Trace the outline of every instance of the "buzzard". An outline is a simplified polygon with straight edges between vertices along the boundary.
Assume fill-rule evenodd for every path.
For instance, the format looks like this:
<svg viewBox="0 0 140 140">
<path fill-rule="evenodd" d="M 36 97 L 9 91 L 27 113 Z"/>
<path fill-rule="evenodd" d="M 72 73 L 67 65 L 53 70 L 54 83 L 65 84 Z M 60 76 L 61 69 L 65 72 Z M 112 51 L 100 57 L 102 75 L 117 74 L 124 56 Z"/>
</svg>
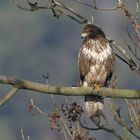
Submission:
<svg viewBox="0 0 140 140">
<path fill-rule="evenodd" d="M 111 79 L 114 67 L 115 58 L 114 55 L 112 48 L 110 44 L 106 38 L 104 32 L 98 27 L 92 24 L 87 24 L 84 28 L 82 33 L 81 35 L 84 39 L 84 40 L 78 54 L 78 62 L 80 78 L 80 85 L 84 87 L 93 87 L 99 89 L 99 87 L 108 87 L 109 83 Z M 103 99 L 101 96 L 97 95 L 93 95 L 89 96 L 85 96 L 85 110 L 87 113 L 89 117 L 99 116 L 103 108 Z"/>
</svg>

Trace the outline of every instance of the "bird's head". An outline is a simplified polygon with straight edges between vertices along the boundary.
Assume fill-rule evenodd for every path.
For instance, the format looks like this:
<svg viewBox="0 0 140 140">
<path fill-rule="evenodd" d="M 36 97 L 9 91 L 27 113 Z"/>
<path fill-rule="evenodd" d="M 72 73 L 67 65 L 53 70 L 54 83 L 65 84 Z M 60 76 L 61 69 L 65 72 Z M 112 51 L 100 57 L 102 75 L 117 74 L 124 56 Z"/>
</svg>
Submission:
<svg viewBox="0 0 140 140">
<path fill-rule="evenodd" d="M 91 38 L 95 39 L 99 37 L 101 37 L 105 38 L 105 35 L 103 31 L 98 27 L 92 24 L 87 24 L 83 29 L 81 36 L 83 38 Z"/>
</svg>

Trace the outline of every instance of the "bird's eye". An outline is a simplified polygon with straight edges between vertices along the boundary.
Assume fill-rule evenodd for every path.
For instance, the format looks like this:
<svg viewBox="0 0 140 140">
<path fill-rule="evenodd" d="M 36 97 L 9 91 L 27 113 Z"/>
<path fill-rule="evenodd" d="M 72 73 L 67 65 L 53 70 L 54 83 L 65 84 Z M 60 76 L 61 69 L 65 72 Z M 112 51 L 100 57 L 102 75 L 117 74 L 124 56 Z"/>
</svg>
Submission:
<svg viewBox="0 0 140 140">
<path fill-rule="evenodd" d="M 88 33 L 92 33 L 92 31 L 90 30 L 88 30 Z"/>
</svg>

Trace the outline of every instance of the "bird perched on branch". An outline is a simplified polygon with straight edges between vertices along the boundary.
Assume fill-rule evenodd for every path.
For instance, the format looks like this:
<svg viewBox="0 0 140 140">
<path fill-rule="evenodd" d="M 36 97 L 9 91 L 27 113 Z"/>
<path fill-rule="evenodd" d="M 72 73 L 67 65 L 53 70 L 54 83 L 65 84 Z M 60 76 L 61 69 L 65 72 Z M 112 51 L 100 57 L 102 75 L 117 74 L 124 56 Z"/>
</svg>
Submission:
<svg viewBox="0 0 140 140">
<path fill-rule="evenodd" d="M 115 57 L 112 48 L 110 44 L 106 38 L 104 32 L 98 27 L 92 24 L 87 24 L 83 29 L 81 36 L 82 38 L 83 36 L 84 40 L 81 47 L 79 51 L 78 57 L 78 61 L 80 78 L 80 85 L 84 87 L 92 87 L 98 90 L 99 92 L 100 87 L 108 87 L 109 83 L 111 79 L 114 67 Z M 85 110 L 87 113 L 89 117 L 99 116 L 103 108 L 103 99 L 101 96 L 95 95 L 85 96 Z"/>
</svg>

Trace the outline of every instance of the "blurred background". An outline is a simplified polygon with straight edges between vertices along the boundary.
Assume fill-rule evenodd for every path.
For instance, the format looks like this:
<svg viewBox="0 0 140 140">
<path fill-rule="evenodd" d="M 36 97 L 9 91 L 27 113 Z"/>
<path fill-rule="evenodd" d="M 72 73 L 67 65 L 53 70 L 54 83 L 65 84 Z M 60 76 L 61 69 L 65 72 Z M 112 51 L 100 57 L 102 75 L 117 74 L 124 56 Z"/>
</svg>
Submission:
<svg viewBox="0 0 140 140">
<path fill-rule="evenodd" d="M 0 75 L 7 75 L 42 83 L 46 83 L 45 82 L 41 75 L 49 73 L 49 83 L 53 85 L 71 86 L 76 84 L 78 80 L 77 55 L 82 42 L 80 35 L 84 25 L 78 23 L 65 16 L 62 16 L 58 19 L 55 18 L 50 10 L 39 10 L 34 12 L 22 11 L 16 7 L 12 0 L 1 0 L 0 3 Z M 32 97 L 36 104 L 46 112 L 51 112 L 54 108 L 50 95 L 38 94 L 35 92 L 24 90 L 20 90 L 17 95 L 0 109 L 0 139 L 5 140 L 21 140 L 20 128 L 23 128 L 26 135 L 29 135 L 31 140 L 56 140 L 62 139 L 62 135 L 51 130 L 48 118 L 43 116 L 38 113 L 31 114 L 28 110 L 28 106 Z M 91 21 L 91 16 L 94 16 L 94 22 L 101 27 L 110 38 L 114 40 L 127 51 L 130 56 L 132 57 L 123 41 L 124 39 L 131 43 L 128 36 L 126 27 L 127 21 L 126 17 L 119 10 L 111 11 L 112 12 L 97 11 L 81 5 L 71 0 L 72 1 L 64 1 L 64 2 Z M 140 89 L 140 77 L 134 72 L 132 72 L 126 64 L 117 59 L 116 62 L 115 74 L 117 77 L 117 86 L 121 88 L 136 89 Z M 115 0 L 99 0 L 97 5 L 104 8 L 108 8 L 116 5 L 117 4 Z M 92 132 L 97 139 L 113 139 L 115 138 L 103 131 L 98 132 Z M 133 14 L 135 13 L 135 8 L 136 4 L 130 0 L 126 0 L 129 11 Z M 0 86 L 0 97 L 1 97 L 10 90 L 10 86 Z M 56 102 L 59 104 L 63 99 L 63 97 L 55 96 Z M 47 4 L 46 0 L 36 0 L 41 5 Z M 24 0 L 18 0 L 23 6 L 27 6 Z M 82 104 L 83 100 L 82 96 L 78 98 Z"/>
</svg>

